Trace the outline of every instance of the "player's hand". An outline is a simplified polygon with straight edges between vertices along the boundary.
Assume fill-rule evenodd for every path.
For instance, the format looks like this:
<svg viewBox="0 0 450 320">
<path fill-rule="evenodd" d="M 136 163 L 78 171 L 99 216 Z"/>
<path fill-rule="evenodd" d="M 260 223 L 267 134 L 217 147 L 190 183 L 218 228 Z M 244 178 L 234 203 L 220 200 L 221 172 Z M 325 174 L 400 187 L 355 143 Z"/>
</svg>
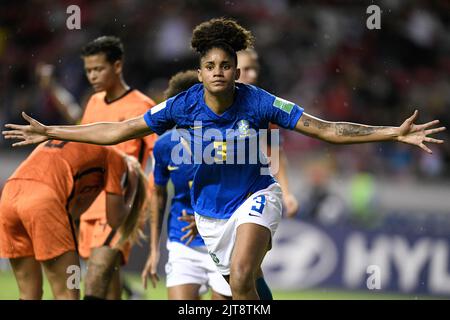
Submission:
<svg viewBox="0 0 450 320">
<path fill-rule="evenodd" d="M 195 217 L 192 215 L 188 215 L 186 210 L 182 210 L 182 216 L 178 218 L 178 220 L 188 222 L 189 224 L 185 227 L 181 228 L 182 232 L 189 231 L 179 240 L 183 241 L 186 239 L 188 239 L 186 243 L 187 247 L 194 240 L 198 233 L 198 232 L 195 221 Z"/>
<path fill-rule="evenodd" d="M 425 142 L 441 144 L 445 141 L 436 139 L 427 136 L 429 135 L 438 133 L 446 130 L 445 127 L 434 128 L 439 122 L 439 120 L 435 120 L 424 124 L 419 125 L 413 124 L 418 115 L 418 111 L 416 109 L 412 116 L 405 120 L 403 124 L 399 128 L 399 135 L 397 138 L 397 140 L 405 143 L 415 145 L 419 147 L 425 151 L 431 154 L 433 152 L 423 143 Z"/>
<path fill-rule="evenodd" d="M 29 125 L 6 124 L 5 127 L 12 130 L 4 131 L 2 133 L 5 139 L 13 139 L 22 140 L 19 142 L 17 142 L 12 145 L 13 147 L 30 145 L 40 143 L 49 139 L 47 132 L 48 128 L 44 125 L 29 116 L 25 112 L 21 112 L 23 117 L 29 124 Z"/>
<path fill-rule="evenodd" d="M 150 254 L 147 260 L 144 268 L 141 274 L 141 278 L 144 289 L 147 289 L 147 280 L 149 276 L 152 283 L 152 287 L 156 289 L 156 285 L 159 280 L 159 278 L 157 274 L 157 267 L 159 260 L 160 255 L 159 250 L 157 253 L 154 249 Z"/>
<path fill-rule="evenodd" d="M 288 218 L 292 218 L 296 216 L 299 208 L 299 205 L 297 200 L 294 196 L 293 194 L 289 193 L 285 195 L 283 198 L 283 202 L 285 206 L 286 210 L 286 214 Z"/>
</svg>

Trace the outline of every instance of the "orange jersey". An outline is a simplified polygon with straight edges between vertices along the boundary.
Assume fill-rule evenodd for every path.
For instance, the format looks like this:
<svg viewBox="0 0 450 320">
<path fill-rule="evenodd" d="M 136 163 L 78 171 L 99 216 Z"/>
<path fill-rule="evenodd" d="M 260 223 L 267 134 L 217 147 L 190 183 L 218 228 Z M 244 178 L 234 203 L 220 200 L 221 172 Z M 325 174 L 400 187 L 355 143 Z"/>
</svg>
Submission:
<svg viewBox="0 0 450 320">
<path fill-rule="evenodd" d="M 77 216 L 86 210 L 103 190 L 109 193 L 122 195 L 123 191 L 121 184 L 122 177 L 126 174 L 127 169 L 125 161 L 120 153 L 112 148 L 79 143 L 52 140 L 40 144 L 18 168 L 8 180 L 32 180 L 45 184 L 54 190 L 59 201 L 64 204 L 69 212 L 75 212 Z"/>
<path fill-rule="evenodd" d="M 121 97 L 110 102 L 106 102 L 106 92 L 95 93 L 89 100 L 84 113 L 81 123 L 86 124 L 97 122 L 115 122 L 122 121 L 144 115 L 148 110 L 155 105 L 154 101 L 137 90 L 129 90 Z M 151 135 L 143 138 L 131 140 L 119 144 L 114 147 L 124 152 L 137 158 L 144 168 L 147 161 L 152 152 L 154 143 L 156 139 L 155 135 Z M 103 192 L 82 217 L 83 220 L 98 219 L 105 217 L 106 212 L 105 201 L 105 195 Z"/>
</svg>

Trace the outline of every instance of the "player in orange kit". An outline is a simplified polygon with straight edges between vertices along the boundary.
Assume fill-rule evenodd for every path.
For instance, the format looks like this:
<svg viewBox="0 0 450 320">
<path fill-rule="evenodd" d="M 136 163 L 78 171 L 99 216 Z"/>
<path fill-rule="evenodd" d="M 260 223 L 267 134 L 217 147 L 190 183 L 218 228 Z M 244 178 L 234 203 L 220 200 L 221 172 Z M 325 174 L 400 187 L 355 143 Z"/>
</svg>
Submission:
<svg viewBox="0 0 450 320">
<path fill-rule="evenodd" d="M 102 121 L 108 121 L 113 122 L 126 120 L 143 114 L 155 104 L 152 100 L 137 90 L 129 87 L 125 82 L 122 74 L 124 50 L 120 39 L 110 36 L 102 36 L 87 44 L 82 50 L 85 72 L 90 83 L 96 92 L 88 102 L 81 123 L 86 124 Z M 101 193 L 99 197 L 82 217 L 80 223 L 80 233 L 79 238 L 80 256 L 86 259 L 89 258 L 85 287 L 85 298 L 120 299 L 121 295 L 120 264 L 126 264 L 131 248 L 128 244 L 120 252 L 109 248 L 110 244 L 114 244 L 119 236 L 107 225 L 104 201 L 105 194 Z M 136 157 L 144 168 L 148 158 L 153 148 L 155 137 L 146 137 L 139 139 L 131 140 L 115 146 L 125 153 Z M 100 280 L 105 274 L 112 274 L 109 288 L 99 284 Z M 114 265 L 107 266 L 102 262 L 106 257 L 115 259 Z M 97 272 L 91 272 L 95 268 Z"/>
<path fill-rule="evenodd" d="M 106 191 L 105 206 L 107 210 L 107 223 L 115 230 L 120 227 L 123 238 L 116 244 L 119 248 L 127 238 L 135 239 L 140 227 L 140 217 L 147 199 L 147 181 L 136 160 L 112 148 L 76 143 L 50 140 L 39 145 L 19 167 L 7 181 L 0 202 L 0 257 L 9 258 L 20 292 L 20 299 L 42 299 L 42 263 L 55 299 L 79 299 L 79 290 L 76 285 L 69 287 L 70 266 L 79 266 L 79 260 L 73 220 L 77 219 L 92 203 L 101 191 Z"/>
</svg>

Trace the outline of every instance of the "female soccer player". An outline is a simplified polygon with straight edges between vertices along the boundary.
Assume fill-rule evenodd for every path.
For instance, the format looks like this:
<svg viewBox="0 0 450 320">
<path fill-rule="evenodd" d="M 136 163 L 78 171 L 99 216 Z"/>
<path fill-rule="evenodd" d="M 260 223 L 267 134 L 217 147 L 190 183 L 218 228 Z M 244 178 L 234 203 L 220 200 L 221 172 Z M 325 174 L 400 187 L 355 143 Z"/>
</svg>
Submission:
<svg viewBox="0 0 450 320">
<path fill-rule="evenodd" d="M 177 125 L 184 139 L 190 143 L 195 168 L 191 194 L 192 203 L 199 232 L 220 272 L 228 278 L 234 299 L 258 299 L 255 280 L 266 252 L 270 249 L 273 236 L 281 217 L 282 205 L 282 191 L 271 175 L 265 174 L 264 161 L 254 162 L 253 140 L 258 137 L 258 129 L 267 129 L 269 122 L 331 143 L 344 144 L 383 141 L 398 141 L 418 146 L 428 153 L 432 152 L 424 143 L 444 143 L 427 135 L 444 131 L 445 127 L 433 128 L 439 120 L 420 125 L 413 124 L 418 114 L 417 110 L 398 127 L 383 127 L 344 122 L 329 122 L 308 114 L 298 105 L 275 96 L 257 87 L 236 83 L 239 77 L 236 52 L 251 46 L 253 39 L 251 33 L 232 20 L 221 18 L 209 20 L 194 28 L 191 45 L 200 54 L 199 79 L 202 83 L 156 106 L 142 116 L 119 123 L 100 123 L 78 126 L 46 126 L 25 114 L 28 125 L 7 125 L 11 130 L 2 132 L 6 139 L 20 139 L 12 146 L 21 146 L 53 139 L 76 141 L 98 144 L 114 144 L 153 133 L 161 134 Z M 244 145 L 245 155 L 238 151 Z"/>
<path fill-rule="evenodd" d="M 154 158 L 154 192 L 151 203 L 150 236 L 150 252 L 144 269 L 142 273 L 142 279 L 145 289 L 147 285 L 147 279 L 149 275 L 154 288 L 159 279 L 156 272 L 160 254 L 160 240 L 162 220 L 165 211 L 168 194 L 167 189 L 167 184 L 170 178 L 174 187 L 174 195 L 172 199 L 167 224 L 168 239 L 167 244 L 169 255 L 166 267 L 166 285 L 168 289 L 168 299 L 173 300 L 199 300 L 201 295 L 211 288 L 213 300 L 222 300 L 231 298 L 231 291 L 229 285 L 217 270 L 200 235 L 193 236 L 189 234 L 183 235 L 184 228 L 190 225 L 185 221 L 194 214 L 191 204 L 190 189 L 194 174 L 194 167 L 190 164 L 173 164 L 170 156 L 174 148 L 180 144 L 180 137 L 175 129 L 162 135 L 155 144 L 153 152 Z M 166 98 L 172 97 L 198 83 L 197 71 L 193 70 L 179 72 L 170 79 L 168 88 L 165 93 Z"/>
<path fill-rule="evenodd" d="M 78 218 L 92 203 L 101 191 L 106 190 L 107 221 L 114 230 L 120 227 L 122 238 L 117 244 L 118 248 L 129 238 L 134 241 L 139 230 L 140 214 L 147 198 L 146 179 L 137 161 L 116 151 L 112 148 L 83 144 L 51 140 L 38 146 L 7 181 L 0 202 L 0 256 L 10 260 L 20 292 L 20 299 L 42 299 L 42 280 L 41 263 L 44 268 L 55 299 L 79 299 L 79 289 L 68 286 L 68 266 L 79 266 L 76 238 L 72 221 Z M 106 284 L 96 281 L 101 286 L 107 286 L 108 282 L 105 278 Z M 113 261 L 101 261 L 110 265 Z"/>
</svg>

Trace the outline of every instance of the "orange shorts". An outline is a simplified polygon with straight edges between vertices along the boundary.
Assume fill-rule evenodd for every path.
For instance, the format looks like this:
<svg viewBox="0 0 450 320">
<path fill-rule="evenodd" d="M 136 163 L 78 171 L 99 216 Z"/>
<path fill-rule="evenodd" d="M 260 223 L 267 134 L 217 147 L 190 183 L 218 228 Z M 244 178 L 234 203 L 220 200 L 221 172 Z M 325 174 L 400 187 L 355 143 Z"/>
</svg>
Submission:
<svg viewBox="0 0 450 320">
<path fill-rule="evenodd" d="M 63 203 L 57 196 L 55 191 L 47 185 L 37 181 L 29 180 L 11 180 L 6 183 L 0 201 L 0 257 L 7 258 L 16 258 L 32 256 L 39 261 L 45 261 L 59 256 L 67 252 L 76 250 L 68 214 Z"/>
<path fill-rule="evenodd" d="M 87 220 L 80 219 L 78 246 L 79 254 L 82 258 L 87 259 L 89 258 L 92 248 L 104 246 L 106 241 L 112 230 L 112 228 L 107 224 L 106 215 L 104 218 Z M 129 242 L 126 242 L 123 247 L 119 249 L 122 255 L 122 265 L 125 265 L 128 261 L 129 255 L 131 250 L 131 246 Z M 120 235 L 117 231 L 114 236 L 110 242 L 109 242 L 108 246 L 112 248 L 120 239 Z"/>
</svg>

